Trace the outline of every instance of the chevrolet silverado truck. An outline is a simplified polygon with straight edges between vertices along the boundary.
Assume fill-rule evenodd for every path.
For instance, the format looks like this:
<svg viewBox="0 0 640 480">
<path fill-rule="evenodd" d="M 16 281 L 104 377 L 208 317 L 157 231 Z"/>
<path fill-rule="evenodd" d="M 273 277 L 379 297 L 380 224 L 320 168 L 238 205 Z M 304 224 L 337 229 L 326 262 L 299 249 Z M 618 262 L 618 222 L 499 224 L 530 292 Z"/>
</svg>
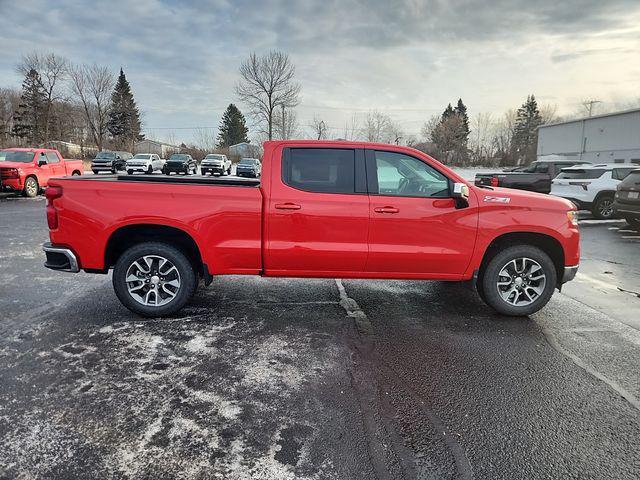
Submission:
<svg viewBox="0 0 640 480">
<path fill-rule="evenodd" d="M 18 192 L 28 197 L 36 197 L 43 188 L 47 187 L 51 178 L 69 176 L 78 176 L 83 174 L 83 160 L 74 160 L 64 159 L 57 150 L 49 149 L 9 148 L 0 151 L 0 191 L 9 191 Z"/>
<path fill-rule="evenodd" d="M 555 290 L 575 276 L 579 262 L 579 233 L 575 206 L 567 200 L 529 192 L 469 185 L 464 179 L 421 151 L 394 145 L 332 141 L 269 141 L 264 144 L 263 179 L 199 177 L 119 176 L 55 180 L 47 191 L 47 217 L 51 240 L 43 246 L 48 269 L 105 274 L 113 268 L 112 283 L 118 298 L 127 308 L 140 315 L 153 317 L 174 314 L 190 300 L 201 278 L 207 286 L 215 275 L 260 275 L 268 277 L 411 279 L 462 281 L 475 285 L 481 298 L 502 315 L 528 315 L 545 306 Z"/>
<path fill-rule="evenodd" d="M 552 179 L 556 177 L 560 172 L 562 168 L 589 163 L 584 161 L 563 159 L 564 160 L 540 160 L 532 162 L 529 166 L 504 171 L 499 173 L 479 173 L 475 175 L 475 186 L 487 186 L 511 188 L 536 192 L 541 193 L 550 193 Z"/>
</svg>

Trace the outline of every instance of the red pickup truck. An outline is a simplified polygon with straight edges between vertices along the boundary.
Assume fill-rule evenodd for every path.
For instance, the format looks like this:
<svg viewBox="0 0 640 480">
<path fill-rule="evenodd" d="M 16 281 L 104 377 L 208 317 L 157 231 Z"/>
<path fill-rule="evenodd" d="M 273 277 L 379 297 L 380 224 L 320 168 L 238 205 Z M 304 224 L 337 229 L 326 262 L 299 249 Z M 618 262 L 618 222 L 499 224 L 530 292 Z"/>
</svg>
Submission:
<svg viewBox="0 0 640 480">
<path fill-rule="evenodd" d="M 0 151 L 0 191 L 9 191 L 20 192 L 27 197 L 35 197 L 43 187 L 47 187 L 50 179 L 57 177 L 83 175 L 83 164 L 81 160 L 65 160 L 57 150 L 49 149 L 9 148 Z"/>
<path fill-rule="evenodd" d="M 50 242 L 44 245 L 48 269 L 105 273 L 113 267 L 112 281 L 117 296 L 127 308 L 144 316 L 160 316 L 175 313 L 189 301 L 201 277 L 208 285 L 214 275 L 240 274 L 285 277 L 416 279 L 474 282 L 481 297 L 498 312 L 510 315 L 528 315 L 543 307 L 557 288 L 574 277 L 579 263 L 579 235 L 576 208 L 570 201 L 536 193 L 472 185 L 429 156 L 413 149 L 394 145 L 330 141 L 266 141 L 261 180 L 200 177 L 131 176 L 55 179 L 46 191 Z"/>
</svg>

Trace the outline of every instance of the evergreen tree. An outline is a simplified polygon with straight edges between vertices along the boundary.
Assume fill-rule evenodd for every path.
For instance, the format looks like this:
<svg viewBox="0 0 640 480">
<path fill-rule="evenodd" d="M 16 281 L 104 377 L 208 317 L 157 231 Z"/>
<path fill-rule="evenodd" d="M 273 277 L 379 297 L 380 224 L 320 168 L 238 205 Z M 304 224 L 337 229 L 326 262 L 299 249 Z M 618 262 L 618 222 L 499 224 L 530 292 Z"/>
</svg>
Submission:
<svg viewBox="0 0 640 480">
<path fill-rule="evenodd" d="M 14 117 L 15 121 L 13 129 L 13 134 L 20 138 L 26 139 L 29 144 L 35 146 L 39 145 L 43 139 L 46 120 L 45 116 L 47 107 L 47 97 L 40 77 L 38 73 L 35 69 L 30 69 L 26 75 L 22 85 L 22 91 L 21 100 Z"/>
<path fill-rule="evenodd" d="M 464 104 L 461 99 L 459 99 L 455 108 L 455 114 L 461 118 L 462 122 L 462 127 L 460 131 L 460 141 L 466 144 L 470 133 L 469 120 L 467 112 L 467 108 Z"/>
<path fill-rule="evenodd" d="M 217 140 L 219 148 L 226 148 L 232 145 L 244 142 L 249 142 L 247 137 L 248 129 L 246 126 L 245 117 L 234 104 L 230 104 L 225 111 L 220 124 L 218 138 Z"/>
<path fill-rule="evenodd" d="M 444 121 L 449 118 L 453 116 L 455 113 L 455 112 L 450 103 L 449 103 L 442 115 L 442 121 Z"/>
<path fill-rule="evenodd" d="M 140 114 L 132 93 L 130 85 L 121 67 L 120 73 L 111 98 L 111 105 L 107 127 L 108 131 L 119 146 L 128 148 L 133 146 L 133 142 L 145 138 L 140 133 L 141 129 Z"/>
<path fill-rule="evenodd" d="M 527 164 L 536 159 L 537 144 L 538 136 L 538 127 L 542 124 L 542 120 L 534 94 L 528 96 L 526 102 L 518 109 L 511 144 L 513 158 L 519 163 Z"/>
</svg>

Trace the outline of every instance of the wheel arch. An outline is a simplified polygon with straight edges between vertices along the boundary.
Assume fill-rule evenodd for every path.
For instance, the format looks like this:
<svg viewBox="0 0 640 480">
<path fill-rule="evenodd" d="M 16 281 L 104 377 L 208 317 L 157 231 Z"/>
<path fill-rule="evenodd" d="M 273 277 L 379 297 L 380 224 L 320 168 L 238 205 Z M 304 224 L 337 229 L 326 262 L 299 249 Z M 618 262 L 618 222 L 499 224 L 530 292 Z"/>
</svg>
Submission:
<svg viewBox="0 0 640 480">
<path fill-rule="evenodd" d="M 176 227 L 158 224 L 130 224 L 119 227 L 111 233 L 105 247 L 104 262 L 105 270 L 114 265 L 122 254 L 129 248 L 138 244 L 151 241 L 165 243 L 175 247 L 184 252 L 187 256 L 198 274 L 208 279 L 210 275 L 207 267 L 203 262 L 199 246 L 193 237 L 186 231 Z"/>
<path fill-rule="evenodd" d="M 562 280 L 565 264 L 565 254 L 561 243 L 555 237 L 543 233 L 533 232 L 508 232 L 500 235 L 493 239 L 485 250 L 482 259 L 478 273 L 478 277 L 480 281 L 488 263 L 494 254 L 505 248 L 517 245 L 531 245 L 539 248 L 549 256 L 553 262 L 556 270 L 558 281 Z"/>
</svg>

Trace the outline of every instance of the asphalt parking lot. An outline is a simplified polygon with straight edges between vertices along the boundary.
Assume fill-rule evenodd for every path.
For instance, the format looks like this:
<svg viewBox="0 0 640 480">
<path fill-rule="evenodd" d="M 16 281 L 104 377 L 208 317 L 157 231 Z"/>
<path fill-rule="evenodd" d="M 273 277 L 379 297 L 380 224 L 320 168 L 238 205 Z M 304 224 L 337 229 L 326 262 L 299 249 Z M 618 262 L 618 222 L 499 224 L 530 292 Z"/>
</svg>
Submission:
<svg viewBox="0 0 640 480">
<path fill-rule="evenodd" d="M 44 269 L 40 246 L 47 238 L 43 199 L 1 198 L 0 205 L 0 479 L 100 478 L 359 479 L 482 479 L 553 478 L 634 479 L 640 477 L 640 254 L 640 234 L 626 229 L 624 222 L 582 221 L 582 263 L 578 277 L 531 318 L 515 319 L 496 315 L 465 287 L 440 282 L 267 279 L 244 277 L 219 278 L 196 294 L 193 303 L 176 318 L 144 320 L 131 314 L 117 301 L 108 276 L 57 273 Z"/>
</svg>

